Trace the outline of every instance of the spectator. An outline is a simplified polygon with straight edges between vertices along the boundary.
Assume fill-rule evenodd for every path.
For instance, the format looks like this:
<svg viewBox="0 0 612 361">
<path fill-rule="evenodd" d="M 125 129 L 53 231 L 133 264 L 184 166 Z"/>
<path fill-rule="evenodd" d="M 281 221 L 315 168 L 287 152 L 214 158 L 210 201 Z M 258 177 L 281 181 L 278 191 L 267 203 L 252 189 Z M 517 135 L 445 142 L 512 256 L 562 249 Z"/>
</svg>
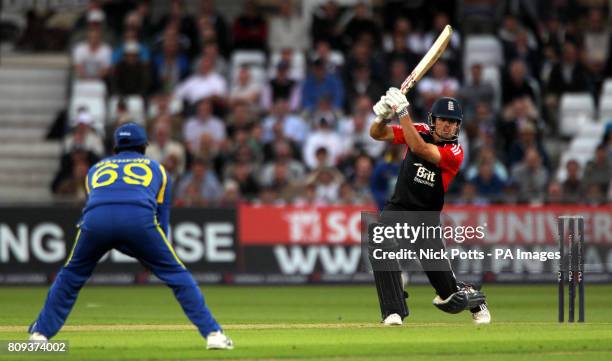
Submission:
<svg viewBox="0 0 612 361">
<path fill-rule="evenodd" d="M 237 101 L 231 107 L 229 116 L 226 117 L 226 127 L 228 132 L 232 137 L 234 132 L 241 129 L 252 128 L 255 123 L 259 121 L 254 110 L 245 102 Z"/>
<path fill-rule="evenodd" d="M 567 201 L 563 192 L 563 186 L 558 182 L 553 180 L 549 183 L 547 188 L 546 203 L 548 205 L 557 205 L 566 204 Z"/>
<path fill-rule="evenodd" d="M 266 20 L 260 15 L 258 7 L 255 0 L 245 0 L 243 3 L 243 8 L 241 13 L 234 21 L 232 29 L 234 49 L 249 50 L 257 50 L 266 51 L 267 40 L 268 36 L 268 26 Z"/>
<path fill-rule="evenodd" d="M 90 27 L 87 31 L 87 37 L 86 41 L 81 42 L 76 45 L 72 54 L 72 60 L 76 77 L 83 79 L 93 79 L 104 80 L 109 72 L 111 64 L 112 51 L 109 45 L 103 42 L 101 38 L 101 30 L 97 27 Z"/>
<path fill-rule="evenodd" d="M 241 195 L 248 200 L 254 199 L 258 194 L 260 190 L 260 186 L 255 177 L 253 167 L 251 164 L 244 162 L 237 162 L 227 167 L 227 174 L 226 179 L 230 179 L 235 181 L 238 183 Z"/>
<path fill-rule="evenodd" d="M 268 162 L 262 167 L 259 180 L 261 184 L 265 186 L 272 185 L 274 178 L 275 167 L 280 164 L 284 165 L 286 167 L 288 179 L 292 182 L 298 182 L 302 180 L 305 174 L 304 166 L 293 158 L 291 145 L 287 141 L 283 140 L 274 142 L 274 159 Z"/>
<path fill-rule="evenodd" d="M 207 25 L 212 27 L 216 36 L 216 41 L 219 50 L 224 57 L 228 56 L 230 51 L 229 42 L 230 36 L 226 20 L 216 9 L 215 0 L 200 0 L 200 14 L 199 12 L 200 26 L 202 20 L 206 19 Z M 200 44 L 204 45 L 207 43 L 200 38 Z M 203 34 L 201 30 L 199 34 Z"/>
<path fill-rule="evenodd" d="M 385 89 L 383 87 L 377 80 L 372 78 L 370 69 L 366 66 L 361 65 L 354 68 L 351 77 L 351 81 L 345 82 L 345 86 L 346 100 L 347 98 L 345 109 L 349 112 L 354 104 L 350 103 L 361 96 L 369 97 L 371 99 L 377 99 L 380 95 L 385 93 Z"/>
<path fill-rule="evenodd" d="M 563 186 L 563 192 L 567 200 L 571 203 L 576 204 L 581 201 L 582 197 L 583 197 L 585 188 L 581 178 L 581 168 L 579 163 L 574 159 L 570 159 L 566 164 L 566 168 L 567 176 L 565 180 L 562 184 Z"/>
<path fill-rule="evenodd" d="M 170 137 L 177 140 L 182 139 L 183 125 L 183 118 L 180 113 L 182 110 L 182 106 L 180 102 L 178 102 L 172 98 L 172 94 L 168 93 L 159 93 L 149 97 L 149 105 L 148 115 L 150 119 L 146 122 L 149 127 L 156 124 L 161 121 L 168 123 L 170 128 Z M 147 130 L 152 131 L 152 128 Z"/>
<path fill-rule="evenodd" d="M 197 103 L 195 116 L 190 119 L 185 124 L 183 131 L 183 138 L 186 142 L 191 153 L 197 155 L 202 148 L 202 143 L 204 136 L 210 137 L 211 145 L 215 151 L 219 148 L 221 142 L 226 139 L 226 129 L 224 123 L 218 118 L 212 114 L 212 101 L 208 98 L 204 98 Z"/>
<path fill-rule="evenodd" d="M 86 179 L 90 165 L 89 163 L 83 160 L 78 160 L 73 166 L 71 176 L 60 181 L 55 191 L 55 195 L 66 197 L 79 203 L 85 201 L 87 197 L 87 191 L 85 188 Z"/>
<path fill-rule="evenodd" d="M 468 135 L 471 147 L 468 152 L 476 157 L 481 150 L 486 147 L 494 147 L 500 144 L 496 139 L 496 128 L 498 121 L 489 104 L 484 102 L 481 102 L 476 105 L 476 110 L 474 118 L 471 120 L 466 120 L 470 118 L 464 118 L 465 126 L 465 130 Z M 499 149 L 502 147 L 496 147 Z"/>
<path fill-rule="evenodd" d="M 503 107 L 505 108 L 518 98 L 529 97 L 534 104 L 537 104 L 538 98 L 538 92 L 535 81 L 528 76 L 527 69 L 524 62 L 518 59 L 516 59 L 511 62 L 508 73 L 504 75 L 502 86 L 502 99 Z"/>
<path fill-rule="evenodd" d="M 162 42 L 162 51 L 154 53 L 152 60 L 153 74 L 153 91 L 169 92 L 173 90 L 189 73 L 190 67 L 188 57 L 183 53 L 179 43 L 178 36 L 175 30 L 170 28 L 164 33 L 166 34 Z"/>
<path fill-rule="evenodd" d="M 158 31 L 167 29 L 169 25 L 178 29 L 178 33 L 187 40 L 185 50 L 189 57 L 192 60 L 199 51 L 197 46 L 198 42 L 198 32 L 197 25 L 192 15 L 188 14 L 185 10 L 183 0 L 170 0 L 170 7 L 169 12 L 164 13 L 157 25 Z"/>
<path fill-rule="evenodd" d="M 356 158 L 354 162 L 354 174 L 349 184 L 351 193 L 355 196 L 356 204 L 373 204 L 373 196 L 371 190 L 371 186 L 370 182 L 373 174 L 373 166 L 372 159 L 367 156 L 363 155 Z"/>
<path fill-rule="evenodd" d="M 222 189 L 216 176 L 210 169 L 210 164 L 205 160 L 201 158 L 196 158 L 192 163 L 190 172 L 186 174 L 180 182 L 177 189 L 176 202 L 176 206 L 204 206 L 214 203 L 220 199 L 222 195 Z"/>
<path fill-rule="evenodd" d="M 600 206 L 606 204 L 605 196 L 597 185 L 591 184 L 586 187 L 584 199 L 583 203 L 589 206 Z"/>
<path fill-rule="evenodd" d="M 188 78 L 176 87 L 175 97 L 187 101 L 191 106 L 200 100 L 206 98 L 212 98 L 213 101 L 222 102 L 227 94 L 227 82 L 220 74 L 215 72 L 213 58 L 206 56 L 200 60 L 198 67 L 198 72 Z"/>
<path fill-rule="evenodd" d="M 232 86 L 229 93 L 229 105 L 231 106 L 237 102 L 246 102 L 251 108 L 256 108 L 260 101 L 260 92 L 261 86 L 252 77 L 251 70 L 248 66 L 244 65 L 240 68 L 236 82 Z"/>
<path fill-rule="evenodd" d="M 471 79 L 468 83 L 464 85 L 458 93 L 462 104 L 464 119 L 469 120 L 475 116 L 477 104 L 484 103 L 490 106 L 493 105 L 495 94 L 495 90 L 491 84 L 482 80 L 482 64 L 478 63 L 473 63 L 470 68 Z"/>
<path fill-rule="evenodd" d="M 537 133 L 535 127 L 531 122 L 522 122 L 518 121 L 518 135 L 511 145 L 508 153 L 507 154 L 507 163 L 510 168 L 519 161 L 524 158 L 527 148 L 533 147 L 537 150 L 545 168 L 548 170 L 550 169 L 550 161 L 547 153 L 541 142 L 537 138 Z"/>
<path fill-rule="evenodd" d="M 241 194 L 239 184 L 235 180 L 229 179 L 224 182 L 223 187 L 223 194 L 219 202 L 221 207 L 226 206 L 236 207 L 239 203 L 241 198 Z"/>
<path fill-rule="evenodd" d="M 373 19 L 365 2 L 356 2 L 354 9 L 354 14 L 351 20 L 346 25 L 344 31 L 345 36 L 344 39 L 344 44 L 346 48 L 351 48 L 355 43 L 364 42 L 371 48 L 375 48 L 381 46 L 381 30 Z"/>
<path fill-rule="evenodd" d="M 560 97 L 563 93 L 570 92 L 592 92 L 591 80 L 588 71 L 579 60 L 579 50 L 577 46 L 570 42 L 566 42 L 563 46 L 563 54 L 560 62 L 553 67 L 546 87 L 548 96 L 547 94 L 546 105 L 552 109 L 556 109 Z"/>
<path fill-rule="evenodd" d="M 478 195 L 476 184 L 468 182 L 463 184 L 460 197 L 456 200 L 454 202 L 455 205 L 463 206 L 463 205 L 486 206 L 490 203 L 486 198 Z"/>
<path fill-rule="evenodd" d="M 386 153 L 376 164 L 373 171 L 371 182 L 371 190 L 375 201 L 379 210 L 382 210 L 386 201 L 389 197 L 394 189 L 396 180 L 399 173 L 400 165 L 402 158 L 402 154 L 405 148 L 400 145 L 390 145 Z"/>
<path fill-rule="evenodd" d="M 383 152 L 385 148 L 385 143 L 374 140 L 369 134 L 370 126 L 374 122 L 375 116 L 372 112 L 372 101 L 367 95 L 363 95 L 352 98 L 354 102 L 352 106 L 353 110 L 351 116 L 341 120 L 338 126 L 338 132 L 343 139 L 344 149 L 351 150 L 356 153 L 364 152 L 372 158 L 378 158 Z"/>
<path fill-rule="evenodd" d="M 399 58 L 403 60 L 409 69 L 413 69 L 420 59 L 420 56 L 413 51 L 409 46 L 410 39 L 413 38 L 411 21 L 403 17 L 398 17 L 395 22 L 392 33 L 384 36 L 383 43 L 383 47 L 387 56 L 387 63 L 390 63 L 390 60 Z"/>
<path fill-rule="evenodd" d="M 122 42 L 113 50 L 112 57 L 112 64 L 116 64 L 123 60 L 126 44 L 131 43 L 136 43 L 138 47 L 138 56 L 140 61 L 144 63 L 149 63 L 151 60 L 150 50 L 147 45 L 139 40 L 138 31 L 139 25 L 137 15 L 133 14 L 126 18 L 126 28 L 123 33 Z"/>
<path fill-rule="evenodd" d="M 229 65 L 223 56 L 219 54 L 219 48 L 218 44 L 214 41 L 209 41 L 203 44 L 202 57 L 209 57 L 214 65 L 214 72 L 220 74 L 224 79 L 228 80 L 230 75 L 229 72 Z M 198 61 L 202 60 L 200 58 Z"/>
<path fill-rule="evenodd" d="M 399 60 L 403 62 L 407 68 L 412 69 L 417 65 L 420 59 L 418 55 L 413 52 L 407 47 L 407 43 L 404 35 L 394 33 L 391 38 L 392 44 L 391 50 L 386 53 L 386 63 L 389 64 L 394 60 Z"/>
<path fill-rule="evenodd" d="M 442 61 L 438 61 L 432 66 L 431 76 L 427 75 L 417 84 L 417 90 L 423 101 L 423 108 L 430 109 L 434 101 L 438 98 L 442 96 L 456 97 L 456 94 L 460 86 L 459 82 L 456 78 L 449 76 L 447 65 Z"/>
<path fill-rule="evenodd" d="M 51 189 L 53 193 L 57 193 L 60 185 L 66 180 L 74 176 L 74 174 L 79 172 L 74 170 L 76 164 L 87 164 L 88 168 L 99 161 L 100 157 L 95 155 L 94 153 L 78 146 L 75 146 L 70 152 L 63 154 L 60 160 L 60 167 L 51 184 Z"/>
<path fill-rule="evenodd" d="M 343 45 L 341 36 L 342 32 L 340 23 L 341 15 L 337 3 L 333 0 L 328 0 L 313 12 L 311 31 L 313 43 L 317 45 L 320 41 L 324 41 L 329 44 L 332 49 L 341 49 Z"/>
<path fill-rule="evenodd" d="M 277 101 L 281 99 L 288 102 L 289 109 L 294 112 L 299 109 L 301 98 L 300 86 L 296 80 L 290 78 L 289 73 L 289 63 L 282 61 L 278 64 L 277 69 L 276 76 L 267 83 L 262 92 L 261 99 L 261 105 L 264 110 L 269 111 L 270 109 Z"/>
<path fill-rule="evenodd" d="M 293 14 L 294 9 L 292 0 L 278 0 L 278 14 L 271 17 L 269 25 L 268 42 L 268 48 L 274 52 L 278 52 L 286 48 L 290 48 L 296 51 L 305 51 L 309 45 L 307 29 L 300 16 Z"/>
<path fill-rule="evenodd" d="M 142 40 L 143 43 L 150 44 L 154 38 L 155 30 L 152 20 L 151 7 L 150 0 L 138 0 L 135 9 L 126 16 L 135 19 L 131 21 L 138 21 L 138 38 Z M 128 23 L 123 23 L 126 25 L 129 25 Z M 128 30 L 130 27 L 128 26 Z"/>
<path fill-rule="evenodd" d="M 178 181 L 183 172 L 178 169 L 179 164 L 179 160 L 177 159 L 176 155 L 172 153 L 168 153 L 163 160 L 161 164 L 164 166 L 168 178 L 171 182 L 174 188 L 176 188 L 178 184 Z M 174 191 L 173 194 L 174 197 Z"/>
<path fill-rule="evenodd" d="M 526 148 L 524 159 L 512 168 L 512 182 L 518 186 L 519 200 L 523 202 L 543 202 L 548 180 L 548 173 L 545 167 L 542 166 L 542 160 L 536 148 L 534 147 Z"/>
<path fill-rule="evenodd" d="M 314 185 L 315 189 L 315 199 L 319 204 L 332 205 L 338 202 L 339 198 L 339 188 L 343 181 L 342 175 L 335 168 L 329 167 L 322 167 L 314 170 L 309 174 L 306 183 Z"/>
<path fill-rule="evenodd" d="M 305 110 L 313 112 L 322 98 L 329 98 L 334 109 L 337 110 L 342 108 L 344 100 L 344 92 L 341 80 L 334 74 L 327 72 L 324 62 L 320 60 L 315 60 L 312 65 L 310 74 L 306 78 L 303 85 L 302 96 L 302 103 Z"/>
<path fill-rule="evenodd" d="M 347 83 L 352 81 L 353 75 L 357 68 L 365 67 L 369 69 L 371 74 L 371 78 L 375 80 L 382 79 L 384 75 L 383 67 L 381 61 L 376 57 L 372 47 L 365 42 L 358 42 L 353 45 L 343 68 L 342 80 Z"/>
<path fill-rule="evenodd" d="M 78 148 L 88 152 L 92 152 L 96 157 L 100 158 L 105 155 L 103 139 L 95 131 L 92 127 L 94 121 L 92 115 L 85 111 L 82 111 L 77 114 L 74 128 L 71 133 L 67 135 L 63 142 L 63 153 L 70 153 L 73 149 Z"/>
<path fill-rule="evenodd" d="M 516 36 L 513 44 L 505 49 L 505 59 L 513 59 L 522 61 L 526 65 L 527 71 L 529 77 L 537 78 L 540 73 L 540 61 L 538 52 L 536 50 L 536 44 L 530 44 L 528 32 L 524 30 L 520 30 Z"/>
<path fill-rule="evenodd" d="M 467 179 L 472 179 L 476 177 L 479 171 L 480 164 L 483 163 L 492 164 L 493 168 L 493 172 L 498 179 L 505 183 L 507 182 L 509 177 L 507 169 L 504 165 L 496 156 L 494 148 L 490 146 L 486 146 L 481 150 L 475 163 L 470 166 L 467 170 L 466 175 Z"/>
<path fill-rule="evenodd" d="M 117 64 L 113 70 L 111 80 L 113 93 L 119 95 L 139 95 L 144 98 L 147 94 L 150 86 L 150 72 L 148 64 L 139 59 L 139 45 L 135 42 L 129 42 L 124 45 L 125 57 Z"/>
<path fill-rule="evenodd" d="M 176 169 L 179 173 L 183 173 L 185 170 L 186 159 L 185 152 L 185 147 L 180 142 L 173 140 L 170 136 L 171 129 L 169 121 L 165 121 L 163 119 L 154 125 L 154 133 L 150 143 L 147 149 L 147 156 L 161 163 L 170 155 L 173 155 L 176 161 Z"/>
<path fill-rule="evenodd" d="M 274 135 L 273 128 L 275 124 L 280 123 L 282 129 L 283 135 L 299 145 L 303 145 L 309 134 L 309 128 L 305 121 L 299 116 L 289 113 L 289 104 L 287 100 L 279 97 L 275 102 L 271 112 L 263 121 L 263 140 L 266 144 L 274 139 Z"/>
<path fill-rule="evenodd" d="M 314 49 L 314 53 L 311 58 L 313 61 L 318 59 L 322 60 L 326 65 L 328 73 L 340 74 L 340 71 L 345 62 L 344 56 L 341 52 L 337 51 L 333 51 L 330 44 L 327 40 L 318 40 L 315 44 Z"/>
<path fill-rule="evenodd" d="M 401 59 L 394 58 L 396 59 L 391 59 L 389 66 L 389 74 L 387 78 L 387 88 L 392 87 L 400 88 L 402 83 L 404 82 L 408 75 L 406 63 Z"/>
<path fill-rule="evenodd" d="M 610 33 L 601 8 L 591 8 L 588 15 L 588 27 L 585 32 L 583 40 L 584 44 L 586 66 L 594 74 L 601 75 L 605 67 L 608 57 L 609 59 Z"/>
<path fill-rule="evenodd" d="M 317 153 L 320 148 L 324 148 L 329 156 L 330 165 L 336 165 L 340 157 L 345 151 L 342 140 L 339 134 L 334 131 L 333 125 L 335 119 L 323 116 L 319 120 L 316 128 L 306 140 L 303 150 L 303 155 L 306 165 L 311 169 L 313 169 L 320 165 L 317 161 Z"/>
<path fill-rule="evenodd" d="M 584 183 L 589 186 L 594 184 L 600 187 L 602 194 L 606 193 L 612 177 L 612 166 L 610 160 L 607 156 L 606 144 L 601 143 L 596 149 L 594 159 L 587 163 L 584 175 Z"/>
<path fill-rule="evenodd" d="M 478 164 L 478 173 L 468 181 L 475 186 L 477 195 L 483 197 L 492 202 L 499 201 L 507 184 L 495 174 L 494 169 L 495 164 L 487 159 L 483 159 Z"/>
</svg>

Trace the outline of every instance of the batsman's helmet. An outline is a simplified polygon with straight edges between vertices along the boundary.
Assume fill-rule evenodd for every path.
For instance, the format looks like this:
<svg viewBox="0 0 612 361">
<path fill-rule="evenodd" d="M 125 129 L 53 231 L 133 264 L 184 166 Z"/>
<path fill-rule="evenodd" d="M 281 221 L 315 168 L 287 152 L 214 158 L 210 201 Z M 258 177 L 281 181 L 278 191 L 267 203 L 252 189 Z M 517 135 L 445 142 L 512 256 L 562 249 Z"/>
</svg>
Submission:
<svg viewBox="0 0 612 361">
<path fill-rule="evenodd" d="M 453 120 L 457 122 L 459 126 L 455 135 L 452 140 L 456 140 L 458 136 L 463 116 L 461 107 L 459 103 L 455 98 L 447 97 L 441 97 L 434 102 L 432 106 L 431 110 L 428 116 L 430 125 L 431 132 L 435 132 L 435 119 L 438 118 Z"/>
<path fill-rule="evenodd" d="M 119 150 L 141 146 L 144 146 L 148 144 L 147 136 L 145 131 L 143 127 L 133 122 L 129 122 L 124 124 L 117 128 L 114 134 L 114 145 L 116 150 Z"/>
</svg>

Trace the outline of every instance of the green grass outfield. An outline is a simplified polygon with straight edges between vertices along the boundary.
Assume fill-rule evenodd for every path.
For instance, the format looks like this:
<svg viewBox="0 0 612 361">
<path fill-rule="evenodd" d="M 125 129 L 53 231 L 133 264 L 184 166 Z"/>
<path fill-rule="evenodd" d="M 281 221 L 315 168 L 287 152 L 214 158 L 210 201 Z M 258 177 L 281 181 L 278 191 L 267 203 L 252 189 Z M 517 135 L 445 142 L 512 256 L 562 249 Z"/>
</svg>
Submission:
<svg viewBox="0 0 612 361">
<path fill-rule="evenodd" d="M 410 316 L 403 327 L 384 327 L 379 324 L 379 312 L 374 288 L 365 286 L 287 287 L 203 287 L 205 295 L 215 315 L 236 343 L 234 351 L 206 351 L 204 341 L 189 323 L 169 290 L 163 287 L 85 287 L 67 323 L 55 340 L 69 340 L 69 353 L 62 355 L 7 354 L 5 350 L 0 351 L 0 360 L 198 360 L 221 359 L 248 360 L 471 360 L 612 360 L 612 285 L 587 285 L 587 324 L 557 324 L 557 290 L 555 286 L 515 286 L 493 285 L 486 287 L 494 324 L 479 326 L 472 325 L 469 313 L 450 315 L 440 312 L 431 305 L 433 290 L 426 286 L 410 287 Z M 0 288 L 0 340 L 26 339 L 25 327 L 37 314 L 46 294 L 47 288 Z"/>
</svg>

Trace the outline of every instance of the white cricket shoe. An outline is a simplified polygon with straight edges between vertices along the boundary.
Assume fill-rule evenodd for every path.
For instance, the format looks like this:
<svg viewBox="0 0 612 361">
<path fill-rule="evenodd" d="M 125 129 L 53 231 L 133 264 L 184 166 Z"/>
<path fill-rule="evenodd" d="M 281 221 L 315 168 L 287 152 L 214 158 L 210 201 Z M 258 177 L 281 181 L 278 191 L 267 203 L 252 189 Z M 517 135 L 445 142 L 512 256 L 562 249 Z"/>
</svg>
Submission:
<svg viewBox="0 0 612 361">
<path fill-rule="evenodd" d="M 387 326 L 399 326 L 403 324 L 403 323 L 402 319 L 400 315 L 396 313 L 393 313 L 388 316 L 383 320 L 383 324 Z"/>
<path fill-rule="evenodd" d="M 29 338 L 29 341 L 36 342 L 40 342 L 44 343 L 48 342 L 48 338 L 42 334 L 38 332 L 35 332 L 31 334 Z"/>
<path fill-rule="evenodd" d="M 221 331 L 215 331 L 208 334 L 207 339 L 207 349 L 225 349 L 230 350 L 234 348 L 233 341 Z"/>
<path fill-rule="evenodd" d="M 472 312 L 472 318 L 474 323 L 477 324 L 487 324 L 491 323 L 491 315 L 485 302 L 479 306 L 478 307 L 479 310 L 475 312 Z"/>
</svg>

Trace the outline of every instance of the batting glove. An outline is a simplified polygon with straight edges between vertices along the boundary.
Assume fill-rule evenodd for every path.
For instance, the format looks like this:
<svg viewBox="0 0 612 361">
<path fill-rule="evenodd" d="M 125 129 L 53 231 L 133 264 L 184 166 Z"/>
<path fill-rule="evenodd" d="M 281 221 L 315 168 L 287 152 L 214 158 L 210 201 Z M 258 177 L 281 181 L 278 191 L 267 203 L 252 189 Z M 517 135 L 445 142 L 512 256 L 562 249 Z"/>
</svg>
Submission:
<svg viewBox="0 0 612 361">
<path fill-rule="evenodd" d="M 386 102 L 397 115 L 401 117 L 407 114 L 408 112 L 409 103 L 405 95 L 398 88 L 392 87 L 387 92 L 384 98 L 385 98 Z"/>
<path fill-rule="evenodd" d="M 375 120 L 378 124 L 382 121 L 386 121 L 390 120 L 393 116 L 393 111 L 390 106 L 386 103 L 385 96 L 382 96 L 380 100 L 373 106 L 373 110 L 376 116 Z"/>
</svg>

